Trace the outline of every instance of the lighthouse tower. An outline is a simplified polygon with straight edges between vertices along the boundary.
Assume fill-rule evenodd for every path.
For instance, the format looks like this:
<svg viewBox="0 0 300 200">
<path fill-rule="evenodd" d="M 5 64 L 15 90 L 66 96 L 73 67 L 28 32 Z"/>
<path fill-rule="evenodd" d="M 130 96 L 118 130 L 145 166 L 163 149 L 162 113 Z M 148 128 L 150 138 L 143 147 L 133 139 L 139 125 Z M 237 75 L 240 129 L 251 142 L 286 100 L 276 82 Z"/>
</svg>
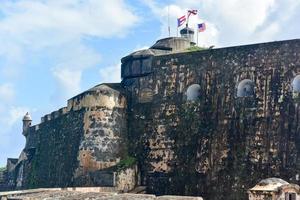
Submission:
<svg viewBox="0 0 300 200">
<path fill-rule="evenodd" d="M 23 118 L 23 130 L 22 134 L 26 137 L 28 132 L 28 129 L 31 125 L 32 121 L 31 117 L 28 112 L 27 112 Z"/>
</svg>

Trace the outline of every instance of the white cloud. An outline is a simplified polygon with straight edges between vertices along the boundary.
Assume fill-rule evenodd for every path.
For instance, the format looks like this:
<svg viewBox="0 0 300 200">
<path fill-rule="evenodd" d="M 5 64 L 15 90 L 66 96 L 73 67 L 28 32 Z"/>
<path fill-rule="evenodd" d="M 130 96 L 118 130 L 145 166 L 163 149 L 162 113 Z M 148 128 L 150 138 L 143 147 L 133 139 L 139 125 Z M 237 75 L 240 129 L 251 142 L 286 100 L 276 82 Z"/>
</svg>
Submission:
<svg viewBox="0 0 300 200">
<path fill-rule="evenodd" d="M 100 55 L 92 49 L 88 48 L 82 44 L 74 42 L 73 44 L 67 45 L 67 47 L 62 47 L 60 54 L 56 56 L 57 64 L 53 67 L 51 71 L 54 77 L 58 84 L 53 100 L 59 98 L 62 102 L 74 95 L 78 94 L 81 90 L 81 81 L 82 75 L 84 70 L 96 66 L 100 61 Z"/>
<path fill-rule="evenodd" d="M 53 74 L 58 83 L 59 87 L 57 92 L 56 93 L 57 96 L 55 96 L 59 98 L 64 97 L 69 97 L 75 94 L 80 92 L 81 88 L 80 86 L 82 73 L 81 70 L 73 70 L 65 68 L 57 68 L 53 69 Z"/>
<path fill-rule="evenodd" d="M 116 37 L 121 38 L 126 36 L 139 21 L 139 19 L 127 5 L 124 0 L 112 0 L 108 1 L 96 0 L 59 0 L 55 1 L 51 0 L 20 0 L 16 1 L 6 0 L 1 0 L 0 7 L 0 81 L 0 124 L 0 149 L 3 154 L 11 155 L 13 151 L 10 147 L 15 144 L 14 149 L 21 149 L 23 146 L 14 142 L 14 140 L 20 140 L 22 122 L 21 121 L 22 116 L 31 109 L 25 107 L 19 106 L 21 99 L 17 99 L 15 94 L 27 94 L 22 91 L 18 91 L 19 85 L 26 75 L 30 74 L 32 78 L 37 74 L 45 73 L 45 79 L 48 84 L 47 89 L 52 89 L 51 91 L 47 90 L 41 97 L 49 94 L 49 100 L 55 100 L 54 105 L 65 104 L 65 99 L 70 97 L 80 91 L 82 78 L 86 70 L 99 66 L 101 61 L 100 56 L 101 52 L 97 52 L 95 47 L 90 42 L 94 39 L 109 38 Z M 40 94 L 36 93 L 35 99 L 39 99 Z M 113 76 L 119 75 L 119 72 L 114 72 Z M 1 82 L 14 83 L 14 85 L 10 84 L 4 84 Z M 0 156 L 0 162 L 5 158 Z M 44 86 L 31 86 L 36 88 Z M 52 80 L 56 81 L 54 86 Z M 39 80 L 42 77 L 35 77 Z M 39 64 L 40 66 L 33 66 Z"/>
<path fill-rule="evenodd" d="M 114 37 L 123 37 L 128 33 L 130 29 L 136 25 L 139 19 L 127 6 L 123 0 L 112 0 L 104 2 L 97 0 L 67 0 L 53 1 L 49 0 L 41 1 L 30 0 L 10 1 L 6 0 L 0 3 L 0 11 L 3 15 L 0 19 L 0 41 L 1 45 L 0 58 L 7 61 L 5 65 L 0 66 L 0 70 L 3 76 L 10 78 L 18 72 L 20 64 L 27 61 L 26 58 L 27 54 L 36 52 L 49 55 L 54 64 L 51 70 L 53 76 L 57 82 L 59 88 L 53 96 L 62 95 L 60 98 L 66 98 L 67 95 L 72 95 L 80 90 L 82 73 L 88 68 L 97 66 L 100 62 L 99 53 L 95 52 L 92 47 L 85 42 L 85 39 L 91 37 L 103 38 Z"/>
<path fill-rule="evenodd" d="M 3 83 L 5 84 L 0 84 L 0 103 L 7 103 L 11 102 L 14 98 L 15 97 L 15 93 L 13 85 L 10 83 Z"/>
<path fill-rule="evenodd" d="M 170 11 L 170 20 L 174 27 L 176 20 L 174 17 L 178 17 L 184 14 L 187 9 L 198 9 L 200 18 L 200 21 L 206 22 L 207 26 L 207 31 L 203 33 L 199 34 L 199 45 L 203 44 L 207 47 L 207 44 L 213 44 L 216 46 L 228 46 L 277 40 L 288 39 L 299 37 L 300 28 L 291 28 L 290 26 L 298 23 L 297 11 L 300 7 L 300 0 L 294 0 L 241 0 L 174 0 L 173 5 L 169 5 Z M 167 28 L 166 26 L 167 4 L 158 4 L 159 1 L 149 0 L 144 0 L 145 4 L 159 17 L 161 21 L 162 35 L 166 36 Z M 199 18 L 190 18 L 193 20 L 199 21 Z M 283 37 L 288 36 L 289 38 Z"/>
<path fill-rule="evenodd" d="M 186 14 L 188 7 L 185 7 L 174 4 L 162 6 L 153 1 L 148 1 L 144 0 L 145 4 L 149 6 L 154 14 L 154 15 L 158 17 L 161 23 L 161 36 L 159 37 L 168 37 L 168 16 L 169 18 L 170 24 L 171 36 L 180 36 L 179 31 L 185 26 L 183 25 L 177 29 L 177 18 L 182 16 Z M 203 33 L 199 33 L 198 38 L 199 46 L 210 46 L 217 43 L 219 32 L 216 26 L 212 23 L 207 20 L 205 20 L 198 15 L 196 16 L 191 16 L 189 20 L 189 27 L 196 27 L 198 23 L 201 23 L 205 21 L 205 22 L 207 26 L 207 30 Z M 196 33 L 194 39 L 196 43 L 197 38 Z"/>
<path fill-rule="evenodd" d="M 15 107 L 11 106 L 13 103 L 15 99 L 15 90 L 12 84 L 10 83 L 4 83 L 0 85 L 0 125 L 1 129 L 0 130 L 0 134 L 2 134 L 6 131 L 10 129 L 12 125 L 16 122 L 16 120 L 19 116 L 19 112 L 16 112 L 21 110 L 21 107 Z"/>
<path fill-rule="evenodd" d="M 11 107 L 8 112 L 8 115 L 6 115 L 6 124 L 10 127 L 15 124 L 18 120 L 21 121 L 23 117 L 26 113 L 26 112 L 30 112 L 30 109 L 29 109 L 25 107 Z"/>
<path fill-rule="evenodd" d="M 35 47 L 43 47 L 48 45 L 59 44 L 64 41 L 69 40 L 76 39 L 85 35 L 90 36 L 104 37 L 119 36 L 124 36 L 130 27 L 137 22 L 138 18 L 128 9 L 123 0 L 112 0 L 104 2 L 97 0 L 89 0 L 85 1 L 77 0 L 44 1 L 24 0 L 18 1 L 5 1 L 0 7 L 1 10 L 7 15 L 1 20 L 0 25 L 2 31 L 12 34 L 15 39 L 23 44 L 36 45 Z"/>
<path fill-rule="evenodd" d="M 242 0 L 244 1 L 236 0 L 231 0 L 223 1 L 219 0 L 212 3 L 212 7 L 217 6 L 215 11 L 219 13 L 220 16 L 222 16 L 221 21 L 226 22 L 227 25 L 234 26 L 241 31 L 248 33 L 256 30 L 256 28 L 264 23 L 270 12 L 273 9 L 275 0 L 263 0 L 265 1 L 257 0 Z"/>
<path fill-rule="evenodd" d="M 144 50 L 150 48 L 150 46 L 145 46 L 147 45 L 141 46 L 142 45 L 137 45 L 131 52 L 139 51 L 140 50 Z"/>
<path fill-rule="evenodd" d="M 0 151 L 2 152 L 0 155 L 0 163 L 1 165 L 5 165 L 6 158 L 9 157 L 14 156 L 12 157 L 17 157 L 19 153 L 24 146 L 25 138 L 21 137 L 22 129 L 22 119 L 26 112 L 31 111 L 28 108 L 20 106 L 9 106 L 11 107 L 6 107 L 2 110 L 0 106 L 0 128 L 1 126 L 0 133 Z"/>
<path fill-rule="evenodd" d="M 26 107 L 18 106 L 9 106 L 11 107 L 2 108 L 0 111 L 1 115 L 0 120 L 0 125 L 1 127 L 0 132 L 0 136 L 1 136 L 10 131 L 13 126 L 18 122 L 21 122 L 22 118 L 26 113 L 26 112 L 30 112 L 30 109 Z"/>
<path fill-rule="evenodd" d="M 121 80 L 121 63 L 118 63 L 118 64 L 111 66 L 104 67 L 99 70 L 100 80 L 100 82 L 105 83 L 113 83 L 120 82 Z"/>
</svg>

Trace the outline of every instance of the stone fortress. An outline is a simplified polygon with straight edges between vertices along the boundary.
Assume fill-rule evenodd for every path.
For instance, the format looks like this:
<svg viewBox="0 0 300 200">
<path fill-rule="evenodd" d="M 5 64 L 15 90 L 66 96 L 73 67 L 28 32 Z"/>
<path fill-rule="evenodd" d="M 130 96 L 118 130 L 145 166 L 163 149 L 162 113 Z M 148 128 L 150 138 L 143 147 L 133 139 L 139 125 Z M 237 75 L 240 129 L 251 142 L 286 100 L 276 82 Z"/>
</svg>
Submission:
<svg viewBox="0 0 300 200">
<path fill-rule="evenodd" d="M 172 37 L 159 40 L 149 49 L 138 51 L 122 58 L 121 83 L 102 83 L 68 100 L 67 106 L 42 117 L 40 124 L 31 125 L 31 117 L 27 113 L 23 120 L 23 134 L 26 138 L 26 144 L 18 159 L 8 159 L 6 169 L 0 173 L 0 189 L 5 190 L 36 188 L 67 187 L 102 187 L 112 191 L 127 192 L 140 185 L 145 186 L 147 193 L 159 195 L 182 195 L 201 196 L 205 199 L 216 200 L 234 200 L 247 199 L 247 191 L 263 179 L 270 177 L 282 178 L 292 184 L 299 184 L 300 164 L 300 40 L 291 40 L 216 49 L 198 49 L 193 46 L 193 29 L 186 28 L 181 31 L 181 37 Z"/>
</svg>

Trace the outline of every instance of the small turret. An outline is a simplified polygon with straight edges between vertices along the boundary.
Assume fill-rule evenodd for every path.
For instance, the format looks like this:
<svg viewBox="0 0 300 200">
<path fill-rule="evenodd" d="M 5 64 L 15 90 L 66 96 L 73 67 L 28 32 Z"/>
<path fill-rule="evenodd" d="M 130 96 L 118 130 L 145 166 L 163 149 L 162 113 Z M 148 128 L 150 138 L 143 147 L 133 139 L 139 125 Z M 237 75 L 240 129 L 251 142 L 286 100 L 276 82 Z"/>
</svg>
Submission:
<svg viewBox="0 0 300 200">
<path fill-rule="evenodd" d="M 194 31 L 193 29 L 188 27 L 188 24 L 186 27 L 181 30 L 180 31 L 181 37 L 184 38 L 188 39 L 191 43 L 191 44 L 195 44 L 194 41 Z"/>
<path fill-rule="evenodd" d="M 28 129 L 31 125 L 32 121 L 31 117 L 28 112 L 27 112 L 23 118 L 23 133 L 22 133 L 26 138 L 28 130 Z"/>
</svg>

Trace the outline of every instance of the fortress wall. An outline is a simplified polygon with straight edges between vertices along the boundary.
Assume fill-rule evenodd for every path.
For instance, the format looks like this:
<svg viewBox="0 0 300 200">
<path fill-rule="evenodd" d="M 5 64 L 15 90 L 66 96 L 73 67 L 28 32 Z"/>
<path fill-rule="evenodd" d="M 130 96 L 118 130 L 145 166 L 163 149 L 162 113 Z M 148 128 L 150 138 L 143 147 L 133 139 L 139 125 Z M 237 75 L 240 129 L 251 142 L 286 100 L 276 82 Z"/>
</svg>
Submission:
<svg viewBox="0 0 300 200">
<path fill-rule="evenodd" d="M 30 127 L 24 152 L 26 156 L 19 164 L 17 170 L 19 187 L 61 187 L 77 185 L 80 186 L 92 186 L 105 184 L 105 181 L 93 179 L 95 174 L 99 171 L 104 170 L 116 165 L 119 161 L 127 156 L 126 140 L 127 136 L 126 113 L 126 98 L 120 92 L 105 85 L 100 85 L 92 91 L 80 95 L 70 100 L 69 103 L 68 112 L 60 113 L 56 111 L 49 114 L 52 118 L 36 126 Z M 108 176 L 106 182 L 113 182 L 113 177 Z M 106 179 L 99 174 L 98 179 Z"/>
<path fill-rule="evenodd" d="M 50 114 L 46 114 L 45 116 L 41 117 L 41 123 L 44 123 L 45 121 L 49 121 L 53 119 L 55 119 L 69 112 L 67 109 L 67 107 L 62 107 L 64 108 L 60 108 L 59 110 L 51 112 Z M 37 124 L 36 130 L 37 129 L 39 128 Z"/>
<path fill-rule="evenodd" d="M 80 110 L 75 112 L 70 112 L 57 118 L 40 124 L 38 130 L 32 129 L 31 128 L 29 136 L 35 136 L 35 142 L 29 142 L 30 138 L 27 139 L 27 149 L 23 150 L 28 154 L 31 153 L 27 160 L 23 161 L 25 175 L 23 175 L 24 179 L 23 185 L 27 188 L 48 187 L 63 187 L 72 185 L 73 181 L 73 174 L 78 164 L 77 156 L 78 154 L 80 142 L 82 139 L 84 115 L 84 109 Z M 28 149 L 33 147 L 35 148 L 30 153 Z"/>
<path fill-rule="evenodd" d="M 79 110 L 83 108 L 87 108 L 95 106 L 106 106 L 110 108 L 111 109 L 115 107 L 118 107 L 123 108 L 125 103 L 126 99 L 125 97 L 119 99 L 120 92 L 119 92 L 115 90 L 111 90 L 111 92 L 107 92 L 109 91 L 109 87 L 105 85 L 101 85 L 99 88 L 101 87 L 102 89 L 89 90 L 74 97 L 68 100 L 68 104 L 67 107 L 60 108 L 59 110 L 55 111 L 54 111 L 49 114 L 44 115 L 41 119 L 41 123 L 55 119 L 71 111 L 74 111 Z"/>
<path fill-rule="evenodd" d="M 9 188 L 7 182 L 7 170 L 5 169 L 0 169 L 0 192 L 3 191 L 9 190 Z"/>
<path fill-rule="evenodd" d="M 74 175 L 78 186 L 87 185 L 97 185 L 103 183 L 98 183 L 93 176 L 98 176 L 94 174 L 101 170 L 105 170 L 116 165 L 119 162 L 127 156 L 127 115 L 126 113 L 127 105 L 125 96 L 119 91 L 113 89 L 104 85 L 95 91 L 93 95 L 90 94 L 86 95 L 85 99 L 77 98 L 73 100 L 73 106 L 77 107 L 78 106 L 90 105 L 89 109 L 85 112 L 84 116 L 83 139 L 80 144 L 78 157 L 79 165 Z M 79 101 L 81 103 L 75 103 Z"/>
<path fill-rule="evenodd" d="M 92 107 L 90 106 L 97 107 L 95 106 L 102 107 L 104 106 L 110 109 L 117 108 L 124 108 L 125 105 L 126 107 L 126 99 L 120 92 L 120 91 L 115 90 L 104 84 L 103 85 L 97 86 L 94 88 L 76 96 L 67 101 L 69 102 L 68 103 L 67 110 L 78 110 L 84 107 Z"/>
<path fill-rule="evenodd" d="M 299 153 L 300 149 L 298 100 L 292 92 L 291 83 L 294 77 L 300 73 L 300 40 L 278 42 L 186 53 L 158 56 L 153 59 L 153 73 L 147 77 L 135 78 L 128 90 L 132 92 L 130 122 L 130 137 L 138 144 L 144 144 L 144 148 L 137 148 L 133 151 L 142 163 L 147 164 L 143 169 L 149 191 L 158 194 L 190 194 L 203 196 L 207 199 L 245 199 L 247 189 L 263 178 L 275 176 L 300 184 L 296 177 L 300 172 L 300 166 Z M 236 98 L 238 82 L 244 79 L 251 79 L 255 85 L 255 96 L 248 98 Z M 194 83 L 201 86 L 199 99 L 193 102 L 187 101 L 187 88 Z"/>
</svg>

